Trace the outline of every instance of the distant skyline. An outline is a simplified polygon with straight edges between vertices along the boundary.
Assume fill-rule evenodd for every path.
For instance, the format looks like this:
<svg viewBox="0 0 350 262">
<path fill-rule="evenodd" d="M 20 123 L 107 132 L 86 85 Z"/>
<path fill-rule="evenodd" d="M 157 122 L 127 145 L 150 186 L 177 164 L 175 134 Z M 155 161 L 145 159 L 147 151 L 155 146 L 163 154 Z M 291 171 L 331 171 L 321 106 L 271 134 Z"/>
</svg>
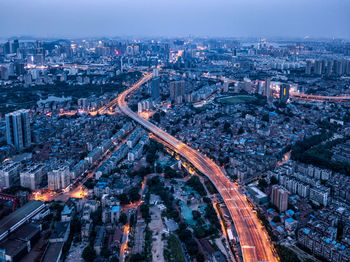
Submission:
<svg viewBox="0 0 350 262">
<path fill-rule="evenodd" d="M 303 37 L 308 36 L 312 38 L 341 38 L 350 39 L 350 0 L 175 0 L 49 0 L 0 0 L 0 38 L 28 35 L 45 38 L 52 37 L 105 37 L 128 36 L 169 36 L 173 37 L 190 35 L 199 36 L 228 37 Z"/>
</svg>

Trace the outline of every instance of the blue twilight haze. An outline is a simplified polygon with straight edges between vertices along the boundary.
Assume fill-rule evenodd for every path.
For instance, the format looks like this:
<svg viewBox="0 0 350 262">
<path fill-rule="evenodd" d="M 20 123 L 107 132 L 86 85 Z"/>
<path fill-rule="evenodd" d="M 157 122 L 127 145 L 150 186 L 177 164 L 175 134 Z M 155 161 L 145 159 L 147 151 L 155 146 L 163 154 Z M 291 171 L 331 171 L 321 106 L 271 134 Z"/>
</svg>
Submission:
<svg viewBox="0 0 350 262">
<path fill-rule="evenodd" d="M 44 37 L 66 36 L 71 37 L 100 36 L 126 36 L 130 35 L 149 36 L 181 36 L 185 35 L 212 36 L 261 36 L 302 37 L 306 36 L 315 37 L 333 37 L 350 38 L 350 0 L 214 0 L 95 0 L 0 0 L 0 37 L 8 37 L 16 35 L 30 35 Z"/>
</svg>

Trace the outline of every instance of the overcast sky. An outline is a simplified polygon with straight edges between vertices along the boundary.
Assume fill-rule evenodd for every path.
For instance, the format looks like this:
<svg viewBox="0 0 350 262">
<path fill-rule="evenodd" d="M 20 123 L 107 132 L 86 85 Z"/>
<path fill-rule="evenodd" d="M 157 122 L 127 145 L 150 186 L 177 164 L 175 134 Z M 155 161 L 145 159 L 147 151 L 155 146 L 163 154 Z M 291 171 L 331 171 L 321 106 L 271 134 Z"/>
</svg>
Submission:
<svg viewBox="0 0 350 262">
<path fill-rule="evenodd" d="M 275 36 L 302 37 L 306 36 L 315 37 L 331 37 L 350 38 L 350 0 L 0 0 L 0 37 L 27 35 L 42 37 L 53 37 L 124 36 L 128 35 L 141 36 L 185 36 L 190 34 L 197 36 L 223 36 L 244 37 L 248 36 L 267 37 Z"/>
</svg>

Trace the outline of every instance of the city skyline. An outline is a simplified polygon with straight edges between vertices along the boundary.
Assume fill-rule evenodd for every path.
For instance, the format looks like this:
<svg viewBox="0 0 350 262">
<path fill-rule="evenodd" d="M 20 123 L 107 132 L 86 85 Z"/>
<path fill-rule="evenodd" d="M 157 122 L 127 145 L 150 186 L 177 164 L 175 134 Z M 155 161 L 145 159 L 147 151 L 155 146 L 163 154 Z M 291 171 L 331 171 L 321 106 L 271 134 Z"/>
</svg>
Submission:
<svg viewBox="0 0 350 262">
<path fill-rule="evenodd" d="M 197 36 L 222 37 L 300 37 L 323 38 L 350 38 L 350 33 L 347 27 L 350 23 L 350 17 L 346 14 L 350 7 L 350 2 L 345 0 L 327 1 L 282 1 L 271 0 L 262 2 L 256 0 L 242 1 L 231 1 L 225 0 L 215 1 L 165 1 L 153 0 L 145 2 L 139 0 L 129 1 L 84 1 L 78 0 L 73 2 L 65 1 L 50 1 L 50 3 L 40 0 L 29 1 L 17 0 L 13 1 L 2 1 L 0 5 L 0 22 L 7 25 L 0 28 L 0 38 L 28 35 L 44 38 L 53 37 L 78 37 L 153 36 L 162 36 L 167 37 L 192 35 Z"/>
<path fill-rule="evenodd" d="M 350 0 L 216 0 L 73 0 L 2 0 L 0 7 L 0 261 L 135 262 L 271 262 L 350 261 L 350 30 Z"/>
</svg>

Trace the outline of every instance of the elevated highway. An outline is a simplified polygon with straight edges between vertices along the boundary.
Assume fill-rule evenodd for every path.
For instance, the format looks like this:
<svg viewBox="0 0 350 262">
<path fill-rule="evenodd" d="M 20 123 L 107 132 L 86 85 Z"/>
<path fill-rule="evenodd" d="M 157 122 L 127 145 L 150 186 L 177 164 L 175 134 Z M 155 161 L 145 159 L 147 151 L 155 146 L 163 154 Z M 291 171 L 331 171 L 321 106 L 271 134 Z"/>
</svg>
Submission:
<svg viewBox="0 0 350 262">
<path fill-rule="evenodd" d="M 210 179 L 221 195 L 229 211 L 239 238 L 243 259 L 244 261 L 251 262 L 263 261 L 267 262 L 279 261 L 274 253 L 274 249 L 264 228 L 249 204 L 245 195 L 240 192 L 237 184 L 231 181 L 225 174 L 224 170 L 207 157 L 175 138 L 148 121 L 141 117 L 127 106 L 126 98 L 143 84 L 152 79 L 152 74 L 146 74 L 144 77 L 130 88 L 121 93 L 116 99 L 111 102 L 109 106 L 117 104 L 122 112 L 134 120 L 154 134 L 172 146 L 176 152 L 189 161 L 196 168 Z"/>
</svg>

